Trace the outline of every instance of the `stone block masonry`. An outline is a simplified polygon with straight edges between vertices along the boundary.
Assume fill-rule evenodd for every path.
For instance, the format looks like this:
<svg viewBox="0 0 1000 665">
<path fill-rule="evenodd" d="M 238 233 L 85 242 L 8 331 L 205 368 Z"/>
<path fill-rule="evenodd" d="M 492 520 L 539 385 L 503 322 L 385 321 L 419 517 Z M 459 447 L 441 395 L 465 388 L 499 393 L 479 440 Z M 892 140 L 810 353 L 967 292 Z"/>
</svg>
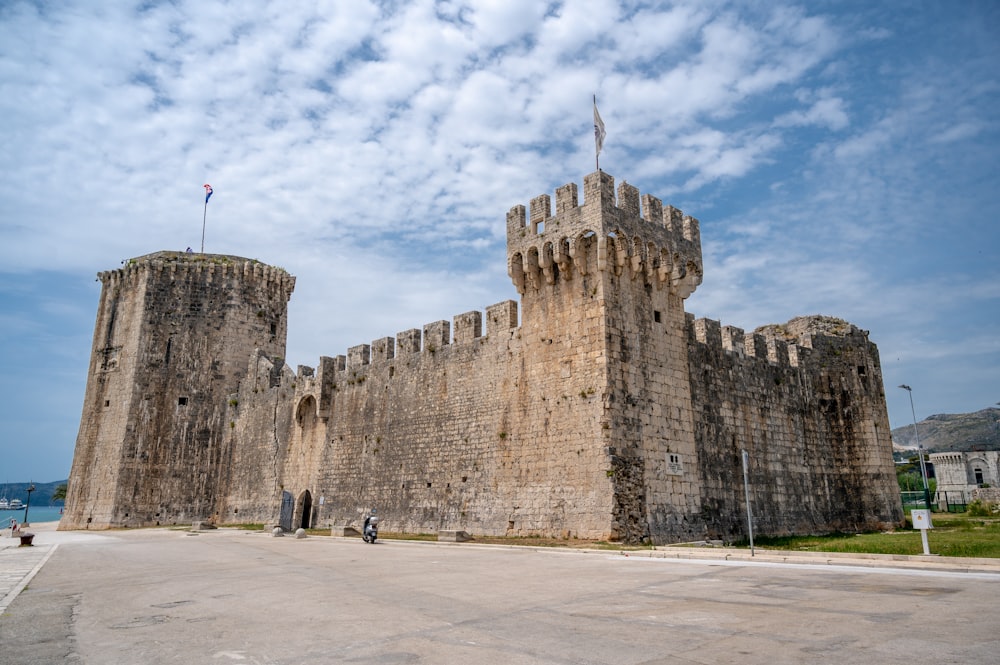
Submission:
<svg viewBox="0 0 1000 665">
<path fill-rule="evenodd" d="M 902 522 L 877 351 L 865 332 L 835 318 L 809 317 L 750 333 L 685 314 L 684 301 L 702 282 L 699 221 L 600 171 L 584 178 L 582 203 L 576 183 L 557 188 L 554 214 L 548 193 L 507 213 L 507 266 L 520 298 L 401 331 L 293 371 L 284 364 L 285 306 L 295 280 L 279 270 L 234 257 L 151 255 L 136 260 L 136 268 L 102 274 L 104 286 L 64 529 L 207 520 L 216 523 L 260 522 L 290 530 L 307 526 L 358 525 L 373 506 L 387 531 L 593 538 L 661 543 L 708 538 L 730 540 L 746 534 L 740 451 L 748 449 L 757 533 L 780 534 L 880 528 Z M 109 383 L 108 364 L 124 379 Z M 172 404 L 181 395 L 197 403 Z"/>
</svg>

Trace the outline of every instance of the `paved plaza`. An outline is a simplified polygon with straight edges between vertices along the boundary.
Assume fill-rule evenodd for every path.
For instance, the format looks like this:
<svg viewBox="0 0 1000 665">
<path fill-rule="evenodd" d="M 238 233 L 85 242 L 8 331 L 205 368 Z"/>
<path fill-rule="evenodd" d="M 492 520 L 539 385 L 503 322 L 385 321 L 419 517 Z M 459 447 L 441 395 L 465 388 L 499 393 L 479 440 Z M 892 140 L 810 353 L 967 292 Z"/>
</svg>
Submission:
<svg viewBox="0 0 1000 665">
<path fill-rule="evenodd" d="M 885 663 L 919 662 L 975 664 L 999 662 L 1000 566 L 844 560 L 842 565 L 804 557 L 787 564 L 739 555 L 710 559 L 679 559 L 631 553 L 388 541 L 369 546 L 358 539 L 315 537 L 300 539 L 225 529 L 197 533 L 164 529 L 105 532 L 57 532 L 39 531 L 34 548 L 0 547 L 0 662 L 22 665 L 38 663 L 131 664 L 183 663 L 277 665 L 324 663 L 698 664 Z"/>
</svg>

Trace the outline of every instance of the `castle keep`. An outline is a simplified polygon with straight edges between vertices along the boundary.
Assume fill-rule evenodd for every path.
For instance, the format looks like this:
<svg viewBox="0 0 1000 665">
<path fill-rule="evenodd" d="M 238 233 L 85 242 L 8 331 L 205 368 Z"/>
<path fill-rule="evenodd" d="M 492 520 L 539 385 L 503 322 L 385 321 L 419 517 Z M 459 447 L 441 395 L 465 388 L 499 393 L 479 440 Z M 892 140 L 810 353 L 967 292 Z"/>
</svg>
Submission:
<svg viewBox="0 0 1000 665">
<path fill-rule="evenodd" d="M 878 353 L 864 331 L 837 319 L 806 317 L 751 333 L 685 314 L 683 301 L 701 284 L 702 262 L 698 221 L 598 171 L 585 178 L 581 201 L 576 183 L 539 197 L 507 213 L 507 269 L 521 299 L 490 306 L 373 341 L 293 372 L 284 362 L 286 308 L 295 280 L 282 270 L 239 257 L 159 252 L 100 275 L 103 284 L 86 395 L 62 528 L 100 528 L 213 521 L 220 524 L 262 522 L 286 527 L 358 524 L 363 511 L 376 506 L 388 531 L 427 532 L 455 528 L 482 535 L 534 535 L 663 542 L 742 538 L 746 531 L 740 450 L 747 449 L 755 530 L 766 535 L 878 529 L 902 523 Z"/>
</svg>

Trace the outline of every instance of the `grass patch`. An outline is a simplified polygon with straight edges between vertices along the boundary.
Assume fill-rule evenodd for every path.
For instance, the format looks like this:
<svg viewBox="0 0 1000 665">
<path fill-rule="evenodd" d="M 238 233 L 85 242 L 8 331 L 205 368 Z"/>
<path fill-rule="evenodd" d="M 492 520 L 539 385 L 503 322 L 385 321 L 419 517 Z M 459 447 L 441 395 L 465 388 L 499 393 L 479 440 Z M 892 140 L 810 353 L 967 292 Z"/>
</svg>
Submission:
<svg viewBox="0 0 1000 665">
<path fill-rule="evenodd" d="M 262 523 L 243 523 L 241 524 L 229 524 L 221 525 L 227 528 L 233 528 L 242 530 L 253 531 L 262 531 L 265 529 L 265 525 Z"/>
<path fill-rule="evenodd" d="M 495 545 L 581 549 L 623 550 L 628 551 L 652 549 L 647 545 L 627 545 L 620 543 L 572 538 L 573 539 L 551 538 L 536 536 L 526 536 L 516 537 L 473 535 L 469 543 Z M 435 533 L 426 533 L 416 534 L 380 532 L 379 539 L 437 542 L 439 536 Z"/>
<path fill-rule="evenodd" d="M 378 539 L 385 540 L 398 540 L 421 541 L 437 541 L 437 534 L 423 533 L 416 534 L 402 533 L 398 533 L 379 531 L 378 535 Z"/>
<path fill-rule="evenodd" d="M 755 546 L 764 549 L 779 549 L 789 551 L 802 551 L 910 555 L 923 555 L 921 536 L 918 530 L 913 530 L 908 519 L 907 529 L 898 531 L 856 534 L 834 534 L 826 536 L 755 537 Z M 934 513 L 932 517 L 933 528 L 927 533 L 931 554 L 956 557 L 1000 558 L 1000 517 L 978 517 L 960 513 Z M 741 542 L 739 546 L 748 546 L 748 542 Z"/>
</svg>

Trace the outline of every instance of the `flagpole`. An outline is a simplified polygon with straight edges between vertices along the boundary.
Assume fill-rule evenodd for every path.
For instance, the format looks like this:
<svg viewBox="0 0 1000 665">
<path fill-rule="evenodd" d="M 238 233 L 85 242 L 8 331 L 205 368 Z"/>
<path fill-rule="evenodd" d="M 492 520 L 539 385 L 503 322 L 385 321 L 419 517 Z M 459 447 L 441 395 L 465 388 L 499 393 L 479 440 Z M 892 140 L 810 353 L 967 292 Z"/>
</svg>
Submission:
<svg viewBox="0 0 1000 665">
<path fill-rule="evenodd" d="M 205 198 L 204 204 L 203 219 L 202 240 L 201 245 L 201 253 L 204 253 L 204 242 L 206 225 L 207 211 L 207 204 L 213 192 L 212 188 L 209 184 L 205 184 L 204 187 L 206 193 Z"/>
<path fill-rule="evenodd" d="M 599 164 L 599 156 L 600 150 L 595 139 L 595 163 L 596 171 L 598 172 L 600 171 Z M 593 104 L 596 114 L 596 92 L 593 96 Z M 595 123 L 595 133 L 597 128 Z M 596 133 L 595 138 L 596 140 Z"/>
</svg>

